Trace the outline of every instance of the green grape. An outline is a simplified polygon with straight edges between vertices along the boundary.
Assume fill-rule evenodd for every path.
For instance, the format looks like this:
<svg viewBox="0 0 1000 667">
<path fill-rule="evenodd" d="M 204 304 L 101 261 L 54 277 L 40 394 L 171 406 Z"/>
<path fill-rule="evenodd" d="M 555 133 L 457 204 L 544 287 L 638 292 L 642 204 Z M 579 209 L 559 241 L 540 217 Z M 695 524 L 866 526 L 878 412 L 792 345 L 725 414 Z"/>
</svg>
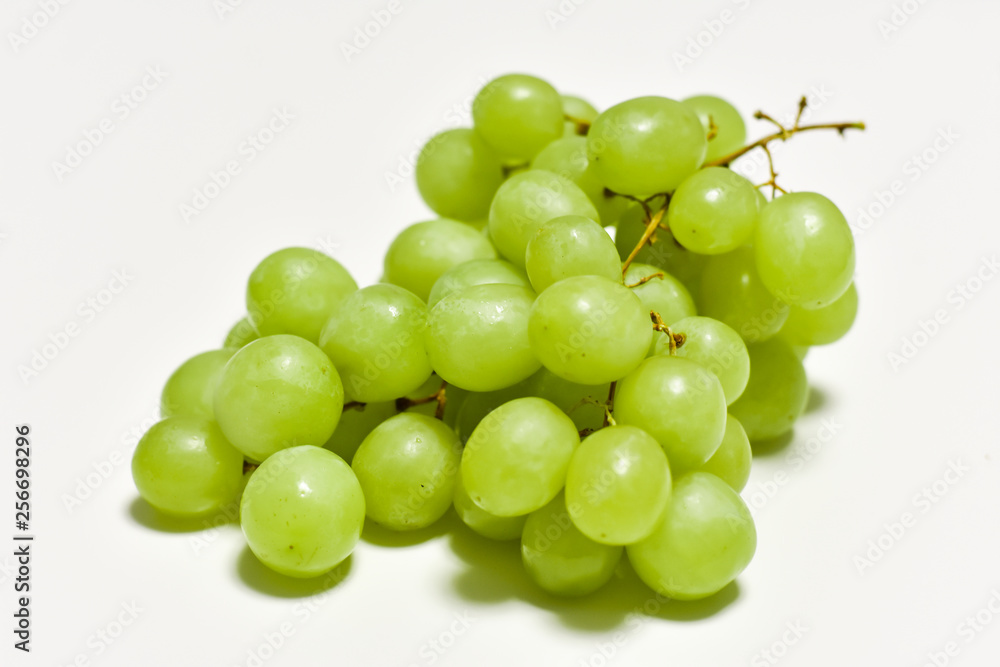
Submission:
<svg viewBox="0 0 1000 667">
<path fill-rule="evenodd" d="M 791 345 L 792 349 L 797 358 L 802 362 L 807 355 L 809 350 L 809 346 L 803 346 Z"/>
<path fill-rule="evenodd" d="M 383 526 L 398 531 L 419 529 L 433 524 L 448 510 L 454 497 L 456 478 L 461 460 L 461 444 L 453 431 L 439 420 L 421 414 L 403 413 L 390 418 L 375 428 L 365 439 L 354 456 L 352 467 L 364 492 L 367 516 Z"/>
<path fill-rule="evenodd" d="M 784 195 L 772 201 L 761 211 L 754 242 L 756 265 L 762 282 L 771 292 L 790 305 L 814 309 L 829 305 L 843 294 L 851 284 L 855 263 L 854 243 L 850 228 L 843 214 L 830 200 L 816 193 L 803 192 Z"/>
<path fill-rule="evenodd" d="M 841 296 L 827 306 L 812 310 L 791 306 L 788 318 L 778 334 L 794 346 L 826 345 L 837 341 L 849 331 L 856 317 L 858 305 L 858 298 L 856 289 L 853 282 Z"/>
<path fill-rule="evenodd" d="M 481 509 L 498 516 L 517 516 L 537 510 L 553 499 L 563 487 L 570 459 L 580 440 L 575 425 L 558 407 L 546 400 L 534 397 L 525 397 L 508 402 L 487 415 L 471 434 L 462 456 L 461 473 L 468 494 Z"/>
<path fill-rule="evenodd" d="M 507 387 L 498 390 L 486 392 L 469 392 L 458 412 L 455 426 L 456 433 L 463 442 L 467 441 L 480 422 L 490 413 L 502 405 L 515 399 L 535 394 L 531 385 L 532 375 L 527 379 Z"/>
<path fill-rule="evenodd" d="M 789 311 L 788 305 L 770 292 L 763 284 L 756 269 L 753 248 L 743 247 L 730 253 L 710 257 L 704 266 L 697 305 L 701 315 L 721 321 L 736 331 L 748 343 L 764 341 L 775 335 L 786 321 Z"/>
<path fill-rule="evenodd" d="M 674 485 L 671 502 L 661 521 L 648 538 L 627 547 L 629 560 L 639 577 L 654 591 L 676 600 L 694 600 L 707 597 L 719 591 L 736 578 L 750 562 L 756 549 L 756 531 L 751 514 L 739 495 L 723 481 L 709 473 L 693 472 L 679 478 Z"/>
<path fill-rule="evenodd" d="M 407 289 L 426 301 L 434 284 L 446 271 L 467 261 L 478 259 L 496 259 L 496 251 L 490 241 L 479 232 L 468 225 L 453 220 L 439 219 L 414 224 L 403 230 L 391 243 L 384 260 L 384 281 Z"/>
<path fill-rule="evenodd" d="M 393 400 L 417 388 L 431 376 L 432 370 L 423 341 L 428 319 L 428 308 L 421 299 L 403 288 L 387 284 L 377 284 L 359 290 L 349 297 L 334 311 L 320 335 L 320 346 L 334 363 L 345 386 L 345 392 L 351 399 L 363 402 L 375 402 Z"/>
<path fill-rule="evenodd" d="M 731 415 L 727 415 L 726 430 L 721 444 L 716 453 L 698 470 L 715 475 L 731 487 L 738 493 L 743 490 L 749 478 L 752 460 L 752 450 L 746 433 L 739 421 Z"/>
<path fill-rule="evenodd" d="M 488 228 L 491 239 L 503 256 L 517 266 L 523 267 L 525 263 L 525 253 L 528 243 L 535 234 L 552 219 L 567 215 L 579 215 L 599 221 L 599 215 L 585 193 L 573 182 L 559 175 L 539 169 L 532 169 L 511 177 L 499 189 L 491 205 Z"/>
<path fill-rule="evenodd" d="M 687 249 L 696 253 L 714 255 L 730 252 L 747 242 L 752 235 L 758 216 L 758 191 L 751 182 L 727 168 L 719 167 L 709 167 L 698 171 L 681 183 L 671 199 L 666 218 L 668 226 L 676 239 Z"/>
<path fill-rule="evenodd" d="M 213 403 L 215 390 L 225 365 L 235 353 L 235 349 L 229 348 L 201 353 L 189 359 L 174 371 L 167 381 L 161 394 L 160 413 L 163 418 L 179 415 L 187 415 L 214 419 Z"/>
<path fill-rule="evenodd" d="M 646 355 L 651 341 L 652 329 L 649 314 L 637 296 L 621 284 L 600 276 L 577 276 L 557 282 L 539 295 L 531 309 L 528 330 L 532 349 L 544 366 L 559 377 L 580 384 L 600 384 L 613 381 L 634 370 Z"/>
<path fill-rule="evenodd" d="M 355 453 L 367 435 L 377 426 L 397 413 L 394 401 L 362 404 L 356 407 L 345 408 L 333 434 L 323 446 L 350 463 L 353 459 Z"/>
<path fill-rule="evenodd" d="M 604 424 L 605 416 L 603 405 L 609 394 L 611 384 L 589 385 L 578 384 L 559 377 L 544 367 L 524 382 L 529 395 L 540 397 L 553 403 L 571 418 L 579 431 L 600 429 Z"/>
<path fill-rule="evenodd" d="M 477 506 L 469 496 L 459 473 L 455 487 L 454 506 L 457 514 L 468 527 L 481 536 L 500 541 L 506 541 L 520 538 L 528 515 L 523 515 L 511 517 L 500 517 L 489 513 Z"/>
<path fill-rule="evenodd" d="M 473 101 L 472 112 L 475 129 L 503 158 L 514 160 L 530 160 L 547 144 L 561 136 L 564 128 L 563 102 L 558 93 L 550 84 L 536 77 L 520 74 L 509 74 L 494 79 L 479 92 Z"/>
<path fill-rule="evenodd" d="M 728 405 L 736 400 L 743 392 L 750 376 L 751 368 L 746 345 L 737 333 L 727 325 L 711 318 L 695 316 L 683 319 L 671 325 L 673 333 L 683 335 L 684 341 L 676 350 L 676 355 L 696 362 L 716 375 L 722 386 Z M 657 343 L 656 354 L 669 354 L 669 341 L 664 335 Z"/>
<path fill-rule="evenodd" d="M 506 261 L 498 259 L 479 259 L 465 262 L 454 267 L 445 272 L 434 284 L 427 301 L 429 307 L 433 307 L 442 299 L 450 294 L 475 285 L 500 283 L 520 286 L 530 288 L 531 285 L 523 270 Z"/>
<path fill-rule="evenodd" d="M 315 343 L 329 315 L 340 302 L 357 289 L 357 285 L 346 269 L 335 260 L 318 250 L 294 247 L 280 250 L 266 257 L 251 273 L 247 286 L 246 301 L 250 321 L 260 335 L 293 334 Z"/>
<path fill-rule="evenodd" d="M 254 328 L 249 316 L 247 316 L 236 322 L 226 335 L 223 346 L 225 348 L 231 348 L 238 349 L 255 340 L 260 337 L 258 333 Z"/>
<path fill-rule="evenodd" d="M 673 276 L 654 266 L 633 262 L 626 271 L 624 282 L 639 298 L 646 310 L 657 313 L 667 326 L 671 326 L 677 321 L 697 314 L 694 302 L 686 287 Z M 652 336 L 649 350 L 650 354 L 655 353 L 656 348 L 667 339 L 662 332 L 655 331 Z"/>
<path fill-rule="evenodd" d="M 555 141 L 546 146 L 533 160 L 531 167 L 555 173 L 577 184 L 590 200 L 598 212 L 601 220 L 609 224 L 615 221 L 630 203 L 626 198 L 614 196 L 607 191 L 589 162 L 587 155 L 587 142 L 585 137 L 574 134 Z"/>
<path fill-rule="evenodd" d="M 707 257 L 689 251 L 676 242 L 669 230 L 660 229 L 656 233 L 652 245 L 645 244 L 638 253 L 633 261 L 652 266 L 667 272 L 682 283 L 691 295 L 697 294 L 703 270 Z M 638 204 L 627 209 L 618 220 L 615 242 L 621 259 L 625 261 L 641 240 L 646 223 L 644 210 Z"/>
<path fill-rule="evenodd" d="M 264 565 L 284 575 L 302 578 L 315 577 L 335 567 L 350 555 L 359 540 L 365 517 L 365 499 L 360 485 L 352 470 L 341 458 L 323 448 L 305 445 L 282 450 L 264 462 L 251 476 L 244 492 L 240 510 L 243 533 L 251 550 Z"/>
<path fill-rule="evenodd" d="M 675 356 L 654 356 L 647 359 L 633 372 L 619 381 L 614 401 L 614 416 L 618 424 L 637 426 L 652 435 L 663 448 L 671 465 L 679 469 L 700 467 L 713 455 L 721 443 L 725 431 L 726 413 L 725 395 L 716 376 L 695 362 Z"/>
<path fill-rule="evenodd" d="M 416 161 L 415 176 L 418 189 L 423 199 L 434 212 L 443 217 L 466 221 L 480 219 L 486 216 L 494 194 L 504 179 L 503 169 L 499 158 L 490 146 L 472 129 L 460 128 L 445 131 L 432 138 L 422 149 Z"/>
<path fill-rule="evenodd" d="M 564 115 L 584 122 L 591 123 L 596 119 L 599 113 L 590 103 L 580 97 L 568 95 L 561 95 L 562 105 Z M 577 123 L 568 119 L 564 121 L 564 128 L 563 137 L 579 136 Z"/>
<path fill-rule="evenodd" d="M 540 364 L 533 353 L 528 335 L 528 317 L 535 295 L 530 289 L 514 285 L 486 284 L 468 287 L 441 300 L 431 309 L 424 342 L 432 367 L 444 381 L 470 391 L 485 392 L 504 388 L 523 380 L 539 369 Z"/>
<path fill-rule="evenodd" d="M 580 596 L 596 591 L 611 579 L 622 555 L 622 547 L 597 543 L 587 537 L 574 526 L 561 494 L 547 505 L 529 515 L 523 529 L 521 544 L 522 561 L 530 577 L 543 589 L 552 594 L 563 596 Z"/>
<path fill-rule="evenodd" d="M 272 335 L 255 341 L 236 352 L 224 369 L 214 397 L 214 412 L 220 427 L 230 442 L 250 460 L 260 462 L 281 449 L 299 445 L 322 446 L 333 433 L 340 417 L 343 405 L 343 387 L 336 368 L 323 351 L 305 339 L 289 335 Z"/>
<path fill-rule="evenodd" d="M 640 196 L 672 191 L 686 178 L 700 167 L 706 155 L 707 145 L 706 133 L 695 113 L 680 102 L 662 97 L 649 96 L 632 99 L 616 105 L 601 113 L 593 123 L 588 134 L 588 156 L 602 182 L 615 192 Z"/>
<path fill-rule="evenodd" d="M 613 240 L 605 229 L 592 220 L 581 216 L 571 215 L 553 219 L 537 232 L 527 245 L 525 263 L 528 276 L 535 291 L 540 293 L 554 283 L 569 277 L 584 275 L 602 276 L 616 282 L 622 282 L 621 263 Z"/>
<path fill-rule="evenodd" d="M 788 432 L 804 409 L 808 396 L 807 378 L 801 362 L 788 343 L 779 337 L 763 343 L 749 345 L 748 350 L 752 372 L 748 383 L 741 397 L 730 406 L 730 413 L 739 420 L 752 442 L 771 439 Z"/>
<path fill-rule="evenodd" d="M 602 429 L 585 438 L 574 453 L 568 470 L 565 491 L 566 505 L 575 526 L 590 539 L 604 544 L 621 545 L 631 544 L 647 537 L 655 527 L 669 500 L 671 488 L 671 472 L 664 452 L 655 439 L 640 428 L 622 425 Z"/>
<path fill-rule="evenodd" d="M 132 471 L 134 482 L 142 498 L 160 511 L 177 516 L 198 516 L 217 511 L 237 498 L 243 476 L 243 457 L 228 441 L 216 423 L 208 419 L 192 415 L 181 415 L 167 418 L 153 425 L 140 439 L 133 454 Z"/>
<path fill-rule="evenodd" d="M 715 126 L 715 136 L 709 140 L 705 162 L 711 162 L 728 155 L 743 147 L 746 142 L 747 134 L 745 123 L 741 115 L 731 104 L 720 98 L 707 95 L 701 95 L 684 99 L 682 103 L 693 111 L 698 117 L 706 133 L 710 132 L 711 124 Z"/>
</svg>

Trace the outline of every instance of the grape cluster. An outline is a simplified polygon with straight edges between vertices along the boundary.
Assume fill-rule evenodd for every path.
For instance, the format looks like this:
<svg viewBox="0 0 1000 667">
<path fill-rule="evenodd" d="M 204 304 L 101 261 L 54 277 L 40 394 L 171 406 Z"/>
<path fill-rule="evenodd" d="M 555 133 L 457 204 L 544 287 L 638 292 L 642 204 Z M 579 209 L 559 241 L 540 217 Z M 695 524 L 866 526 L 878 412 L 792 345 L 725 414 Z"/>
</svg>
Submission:
<svg viewBox="0 0 1000 667">
<path fill-rule="evenodd" d="M 236 502 L 249 549 L 268 567 L 295 578 L 321 575 L 347 558 L 359 540 L 365 518 L 398 532 L 425 528 L 453 508 L 468 528 L 491 540 L 520 540 L 525 571 L 546 592 L 583 595 L 605 585 L 626 553 L 633 569 L 653 590 L 676 599 L 700 599 L 721 590 L 749 564 L 756 547 L 755 523 L 739 494 L 749 478 L 751 443 L 789 432 L 806 403 L 808 387 L 801 360 L 809 346 L 830 344 L 845 334 L 855 318 L 854 246 L 847 222 L 835 205 L 818 193 L 785 193 L 771 177 L 772 200 L 727 165 L 746 150 L 746 127 L 737 109 L 717 97 L 631 99 L 600 113 L 582 99 L 560 95 L 545 80 L 510 74 L 486 84 L 473 104 L 474 128 L 444 131 L 425 144 L 415 168 L 419 192 L 439 218 L 411 225 L 390 244 L 382 282 L 361 289 L 337 261 L 313 249 L 287 248 L 268 256 L 251 273 L 246 294 L 247 316 L 232 328 L 222 348 L 197 355 L 179 367 L 162 390 L 161 420 L 144 435 L 133 457 L 133 476 L 142 498 L 163 512 L 184 516 L 208 515 Z"/>
</svg>

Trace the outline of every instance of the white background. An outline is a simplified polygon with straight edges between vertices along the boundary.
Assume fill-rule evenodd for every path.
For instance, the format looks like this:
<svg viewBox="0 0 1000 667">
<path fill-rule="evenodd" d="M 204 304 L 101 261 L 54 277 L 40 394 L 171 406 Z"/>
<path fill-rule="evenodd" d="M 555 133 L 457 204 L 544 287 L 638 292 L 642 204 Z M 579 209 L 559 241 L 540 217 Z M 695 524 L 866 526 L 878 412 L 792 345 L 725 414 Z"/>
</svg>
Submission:
<svg viewBox="0 0 1000 667">
<path fill-rule="evenodd" d="M 1000 613 L 982 612 L 980 631 L 964 623 L 990 602 L 1000 611 L 1000 456 L 997 438 L 1000 280 L 987 262 L 997 257 L 999 5 L 992 0 L 908 0 L 897 30 L 884 34 L 894 6 L 886 0 L 653 2 L 479 2 L 402 0 L 390 23 L 348 60 L 341 49 L 387 3 L 247 1 L 222 17 L 209 0 L 69 2 L 23 45 L 9 41 L 39 9 L 36 1 L 6 0 L 1 17 L 0 266 L 3 372 L 0 538 L 7 545 L 12 528 L 14 424 L 30 422 L 33 432 L 33 653 L 12 650 L 12 557 L 0 546 L 0 662 L 6 665 L 230 665 L 261 664 L 430 665 L 764 665 L 771 646 L 786 665 L 923 665 L 954 641 L 948 665 L 994 665 L 1000 652 Z M 249 557 L 237 525 L 195 534 L 156 521 L 136 498 L 128 464 L 137 436 L 155 418 L 160 386 L 180 361 L 217 345 L 242 311 L 244 280 L 261 257 L 282 246 L 327 244 L 363 285 L 378 279 L 387 243 L 403 226 L 428 217 L 405 164 L 432 132 L 466 122 L 469 98 L 487 79 L 510 70 L 534 73 L 602 108 L 635 95 L 723 94 L 744 111 L 788 115 L 803 92 L 817 102 L 812 121 L 866 120 L 867 133 L 803 135 L 775 151 L 785 187 L 822 191 L 839 204 L 857 230 L 860 317 L 847 339 L 806 359 L 815 398 L 784 449 L 759 453 L 745 494 L 760 531 L 757 556 L 735 586 L 702 604 L 659 603 L 629 574 L 590 599 L 566 603 L 538 594 L 520 572 L 516 544 L 484 544 L 451 524 L 399 546 L 375 530 L 358 546 L 345 579 L 318 598 L 316 583 L 288 586 Z M 232 158 L 242 170 L 205 210 L 186 223 L 179 210 Z M 245 139 L 267 125 L 275 109 L 287 109 L 295 120 L 250 162 L 239 151 Z M 115 128 L 61 181 L 52 167 L 107 117 Z M 80 332 L 27 381 L 17 369 L 73 322 Z M 124 119 L 116 100 L 139 84 L 150 66 L 167 74 Z M 92 317 L 82 306 L 124 270 L 128 284 Z M 698 35 L 705 45 L 688 64 L 675 60 Z M 119 635 L 116 619 L 133 603 L 142 611 Z M 896 181 L 895 201 L 880 210 L 878 196 Z M 917 344 L 903 363 L 891 363 L 906 339 Z M 914 518 L 895 538 L 886 531 L 906 513 Z M 939 480 L 935 503 L 914 498 Z M 654 614 L 638 620 L 627 615 L 647 603 Z M 934 163 L 915 169 L 912 157 L 925 152 Z M 968 469 L 959 477 L 943 481 L 952 463 Z M 764 123 L 749 122 L 751 137 L 770 131 Z M 933 335 L 918 333 L 941 310 Z M 118 634 L 108 645 L 98 632 Z"/>
</svg>

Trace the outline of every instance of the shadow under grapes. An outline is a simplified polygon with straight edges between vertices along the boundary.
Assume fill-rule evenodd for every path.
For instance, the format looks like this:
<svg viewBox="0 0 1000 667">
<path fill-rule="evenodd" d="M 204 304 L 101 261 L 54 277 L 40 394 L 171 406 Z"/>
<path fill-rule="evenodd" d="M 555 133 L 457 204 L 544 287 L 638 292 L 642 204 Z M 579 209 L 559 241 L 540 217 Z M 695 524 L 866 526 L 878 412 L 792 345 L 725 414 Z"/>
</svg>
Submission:
<svg viewBox="0 0 1000 667">
<path fill-rule="evenodd" d="M 349 556 L 333 570 L 315 577 L 302 579 L 283 575 L 268 568 L 259 561 L 248 546 L 244 546 L 239 555 L 236 566 L 237 574 L 241 581 L 253 590 L 272 597 L 287 598 L 307 597 L 333 589 L 349 575 L 352 565 L 353 556 Z"/>
</svg>

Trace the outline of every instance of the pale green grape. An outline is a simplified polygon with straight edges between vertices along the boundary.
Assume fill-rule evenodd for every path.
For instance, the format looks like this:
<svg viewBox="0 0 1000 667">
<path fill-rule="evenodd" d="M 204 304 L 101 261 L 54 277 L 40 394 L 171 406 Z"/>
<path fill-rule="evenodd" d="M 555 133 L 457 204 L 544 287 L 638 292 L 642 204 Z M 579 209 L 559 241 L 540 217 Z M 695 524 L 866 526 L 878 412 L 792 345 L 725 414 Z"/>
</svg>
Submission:
<svg viewBox="0 0 1000 667">
<path fill-rule="evenodd" d="M 672 324 L 671 329 L 674 333 L 684 335 L 684 341 L 676 350 L 676 355 L 696 362 L 716 375 L 722 386 L 728 405 L 736 400 L 744 391 L 751 373 L 750 361 L 746 345 L 734 330 L 720 321 L 706 317 L 688 317 Z M 657 341 L 656 354 L 669 354 L 669 340 L 664 336 Z"/>
<path fill-rule="evenodd" d="M 726 418 L 726 405 L 724 392 L 716 376 L 695 362 L 675 356 L 654 356 L 647 359 L 634 371 L 619 382 L 614 401 L 614 416 L 618 424 L 637 426 L 652 435 L 663 448 L 671 465 L 680 468 L 697 468 L 707 461 L 718 448 L 724 435 Z"/>
<path fill-rule="evenodd" d="M 442 217 L 465 221 L 477 220 L 486 216 L 494 194 L 504 179 L 503 169 L 499 158 L 490 146 L 472 129 L 460 128 L 445 131 L 433 137 L 422 149 L 416 161 L 415 176 L 418 189 L 425 202 L 436 213 Z"/>
<path fill-rule="evenodd" d="M 777 437 L 790 430 L 804 408 L 808 397 L 808 387 L 806 375 L 801 362 L 787 342 L 779 337 L 762 343 L 749 345 L 748 349 L 752 373 L 746 388 L 740 398 L 729 407 L 730 411 L 742 424 L 749 438 L 753 442 Z"/>
<path fill-rule="evenodd" d="M 791 345 L 792 349 L 797 358 L 802 362 L 807 355 L 809 350 L 809 346 L 803 346 Z"/>
<path fill-rule="evenodd" d="M 486 392 L 504 388 L 523 380 L 539 369 L 540 363 L 532 351 L 528 335 L 528 317 L 535 295 L 529 288 L 503 284 L 486 284 L 468 287 L 441 300 L 431 309 L 424 342 L 433 369 L 444 381 L 470 391 Z"/>
<path fill-rule="evenodd" d="M 224 369 L 214 397 L 214 412 L 219 425 L 229 441 L 249 459 L 260 462 L 281 449 L 299 445 L 322 446 L 332 435 L 340 417 L 343 405 L 343 387 L 336 368 L 323 351 L 305 339 L 289 335 L 274 335 L 262 338 L 243 347 L 230 360 Z"/>
<path fill-rule="evenodd" d="M 696 309 L 692 296 L 681 282 L 668 273 L 654 266 L 633 262 L 625 273 L 624 282 L 639 298 L 647 311 L 656 312 L 667 326 L 672 326 L 676 321 L 696 315 Z M 663 333 L 656 331 L 652 336 L 649 351 L 654 354 L 658 345 L 667 342 Z"/>
<path fill-rule="evenodd" d="M 133 454 L 132 463 L 133 478 L 140 495 L 152 506 L 168 514 L 179 516 L 196 516 L 214 512 L 236 499 L 242 482 L 243 456 L 231 445 L 215 422 L 198 416 L 182 415 L 167 418 L 155 424 L 142 436 Z"/>
<path fill-rule="evenodd" d="M 536 395 L 530 383 L 534 375 L 527 379 L 510 386 L 498 390 L 486 392 L 468 392 L 465 400 L 459 409 L 455 425 L 455 430 L 463 442 L 467 441 L 475 429 L 484 418 L 495 409 L 512 400 L 532 395 Z"/>
<path fill-rule="evenodd" d="M 345 408 L 333 434 L 323 446 L 339 456 L 349 463 L 353 460 L 354 454 L 365 438 L 374 428 L 397 413 L 394 401 L 375 403 L 368 403 L 355 407 Z"/>
<path fill-rule="evenodd" d="M 728 102 L 718 97 L 706 95 L 698 95 L 686 99 L 681 102 L 693 111 L 698 117 L 707 134 L 714 123 L 716 130 L 716 135 L 708 141 L 708 146 L 705 161 L 710 162 L 728 155 L 743 147 L 746 142 L 747 133 L 745 123 L 739 112 Z"/>
<path fill-rule="evenodd" d="M 789 316 L 778 334 L 794 346 L 826 345 L 837 341 L 849 331 L 856 317 L 858 305 L 858 298 L 856 289 L 853 282 L 841 296 L 827 306 L 818 309 L 790 308 Z"/>
<path fill-rule="evenodd" d="M 294 247 L 280 250 L 266 257 L 251 273 L 246 291 L 246 303 L 250 321 L 260 335 L 293 334 L 315 343 L 329 315 L 340 302 L 357 289 L 357 284 L 344 267 L 332 258 L 315 249 Z"/>
<path fill-rule="evenodd" d="M 236 322 L 226 335 L 223 346 L 225 348 L 232 348 L 237 349 L 243 347 L 248 343 L 261 337 L 254 328 L 250 318 L 247 316 Z"/>
<path fill-rule="evenodd" d="M 393 400 L 417 388 L 431 376 L 432 370 L 424 345 L 424 334 L 427 326 L 428 310 L 424 302 L 408 290 L 390 284 L 377 284 L 359 290 L 349 297 L 334 311 L 320 335 L 320 346 L 334 363 L 344 384 L 345 393 L 354 401 L 375 402 Z"/>
<path fill-rule="evenodd" d="M 749 440 L 745 431 L 739 421 L 733 415 L 728 415 L 724 437 L 717 451 L 699 470 L 716 476 L 726 483 L 738 493 L 743 490 L 749 478 L 752 460 L 752 452 Z"/>
<path fill-rule="evenodd" d="M 354 472 L 340 457 L 323 448 L 311 446 L 299 446 L 283 450 L 266 460 L 251 476 L 244 491 L 240 510 L 242 530 L 251 550 L 263 564 L 284 575 L 302 578 L 317 576 L 335 567 L 350 555 L 359 540 L 365 517 L 365 498 Z"/>
<path fill-rule="evenodd" d="M 669 230 L 658 229 L 653 245 L 645 244 L 632 261 L 653 266 L 666 272 L 681 282 L 692 296 L 697 294 L 703 270 L 707 257 L 689 251 L 676 242 Z M 621 259 L 625 261 L 641 239 L 646 223 L 644 210 L 637 204 L 626 210 L 618 220 L 615 241 Z"/>
<path fill-rule="evenodd" d="M 828 199 L 819 194 L 804 192 L 784 195 L 770 202 L 761 212 L 754 241 L 756 263 L 760 278 L 770 291 L 788 304 L 805 308 L 819 308 L 830 304 L 842 295 L 850 285 L 853 277 L 855 262 L 854 242 L 849 225 L 840 210 Z"/>
<path fill-rule="evenodd" d="M 569 277 L 584 275 L 602 276 L 613 281 L 622 282 L 621 264 L 614 242 L 605 229 L 589 218 L 575 215 L 570 215 L 553 219 L 537 232 L 527 245 L 525 260 L 527 274 L 535 291 L 540 293 L 554 283 Z"/>
<path fill-rule="evenodd" d="M 536 77 L 520 74 L 508 74 L 492 80 L 478 93 L 473 102 L 472 112 L 475 129 L 503 158 L 514 160 L 530 160 L 547 144 L 563 135 L 564 123 L 563 103 L 558 93 L 550 84 Z"/>
<path fill-rule="evenodd" d="M 474 430 L 462 454 L 461 473 L 466 490 L 476 505 L 490 513 L 499 516 L 514 516 L 526 514 L 540 508 L 553 499 L 563 487 L 570 459 L 580 440 L 575 425 L 558 407 L 546 400 L 534 397 L 525 397 L 508 402 L 487 415 Z"/>
<path fill-rule="evenodd" d="M 690 251 L 702 254 L 716 255 L 732 251 L 747 242 L 752 235 L 758 216 L 758 191 L 751 182 L 727 168 L 719 167 L 709 167 L 696 172 L 682 182 L 671 199 L 666 218 L 668 226 L 677 241 Z"/>
<path fill-rule="evenodd" d="M 622 547 L 597 543 L 587 537 L 576 528 L 567 511 L 563 496 L 561 494 L 545 506 L 529 515 L 523 529 L 521 544 L 522 561 L 528 574 L 543 589 L 550 593 L 562 596 L 581 596 L 597 590 L 610 580 L 620 560 L 623 551 Z"/>
<path fill-rule="evenodd" d="M 739 495 L 723 481 L 709 473 L 693 472 L 679 478 L 674 486 L 671 502 L 661 521 L 648 538 L 627 547 L 629 560 L 639 577 L 654 591 L 676 600 L 693 600 L 707 597 L 719 591 L 736 578 L 750 562 L 756 549 L 756 531 L 751 514 Z"/>
<path fill-rule="evenodd" d="M 686 178 L 701 166 L 706 154 L 707 144 L 706 133 L 695 113 L 680 102 L 662 97 L 649 96 L 632 99 L 616 105 L 601 113 L 593 123 L 588 134 L 588 156 L 602 182 L 614 192 L 635 195 L 647 195 L 672 191 Z"/>
<path fill-rule="evenodd" d="M 531 284 L 523 270 L 506 261 L 498 259 L 479 259 L 462 263 L 446 271 L 434 284 L 427 301 L 429 307 L 433 307 L 442 299 L 452 293 L 476 285 L 502 283 L 530 288 Z"/>
<path fill-rule="evenodd" d="M 403 230 L 391 243 L 384 259 L 384 281 L 407 289 L 426 301 L 435 282 L 448 270 L 470 260 L 496 258 L 496 250 L 487 238 L 470 226 L 453 220 L 439 219 L 414 224 Z"/>
<path fill-rule="evenodd" d="M 160 413 L 163 418 L 179 415 L 187 415 L 214 419 L 213 403 L 215 390 L 225 365 L 235 353 L 235 349 L 229 348 L 201 353 L 189 359 L 174 371 L 167 381 L 161 394 Z"/>
<path fill-rule="evenodd" d="M 482 509 L 472 501 L 464 487 L 460 473 L 456 482 L 454 501 L 454 505 L 456 512 L 460 518 L 467 526 L 478 534 L 493 540 L 506 541 L 520 538 L 528 515 L 508 517 L 502 517 L 491 514 Z"/>
<path fill-rule="evenodd" d="M 770 292 L 763 284 L 756 269 L 753 248 L 743 247 L 730 253 L 711 257 L 704 266 L 697 304 L 700 314 L 721 321 L 736 331 L 748 343 L 764 341 L 775 335 L 787 319 L 789 311 L 788 305 Z"/>
<path fill-rule="evenodd" d="M 540 397 L 552 402 L 571 418 L 579 431 L 600 429 L 604 424 L 605 412 L 602 406 L 609 394 L 610 384 L 588 385 L 578 384 L 562 378 L 543 367 L 525 382 L 529 395 Z"/>
<path fill-rule="evenodd" d="M 590 164 L 587 154 L 587 141 L 585 137 L 573 135 L 556 140 L 545 147 L 534 159 L 531 165 L 533 169 L 545 170 L 562 176 L 577 184 L 590 200 L 597 210 L 601 220 L 608 224 L 613 223 L 629 205 L 629 200 L 614 195 L 608 192 Z"/>
<path fill-rule="evenodd" d="M 568 95 L 561 95 L 562 104 L 564 115 L 575 119 L 592 123 L 600 113 L 590 103 L 580 97 Z M 576 123 L 567 119 L 564 123 L 564 128 L 563 137 L 578 136 L 579 132 Z"/>
<path fill-rule="evenodd" d="M 648 351 L 653 331 L 648 312 L 635 294 L 623 285 L 599 276 L 576 276 L 556 283 L 539 295 L 531 309 L 529 328 L 531 348 L 545 367 L 558 376 L 579 384 L 602 384 L 618 379 L 636 368 Z"/>
<path fill-rule="evenodd" d="M 553 219 L 567 215 L 579 215 L 600 221 L 599 215 L 585 193 L 573 182 L 559 175 L 539 169 L 532 169 L 511 177 L 499 189 L 491 205 L 488 225 L 490 238 L 504 257 L 519 267 L 524 267 L 526 246 L 536 232 Z"/>
<path fill-rule="evenodd" d="M 461 457 L 461 444 L 453 431 L 439 420 L 421 414 L 405 413 L 390 418 L 378 426 L 366 437 L 353 458 L 352 467 L 364 492 L 367 516 L 381 525 L 394 530 L 412 530 L 429 526 L 438 520 L 452 504 Z"/>
<path fill-rule="evenodd" d="M 667 459 L 657 441 L 642 429 L 623 425 L 602 429 L 585 438 L 572 457 L 567 475 L 565 496 L 566 504 L 575 526 L 590 539 L 605 544 L 620 545 L 631 544 L 647 537 L 652 531 L 668 503 L 671 489 L 671 474 Z"/>
</svg>

